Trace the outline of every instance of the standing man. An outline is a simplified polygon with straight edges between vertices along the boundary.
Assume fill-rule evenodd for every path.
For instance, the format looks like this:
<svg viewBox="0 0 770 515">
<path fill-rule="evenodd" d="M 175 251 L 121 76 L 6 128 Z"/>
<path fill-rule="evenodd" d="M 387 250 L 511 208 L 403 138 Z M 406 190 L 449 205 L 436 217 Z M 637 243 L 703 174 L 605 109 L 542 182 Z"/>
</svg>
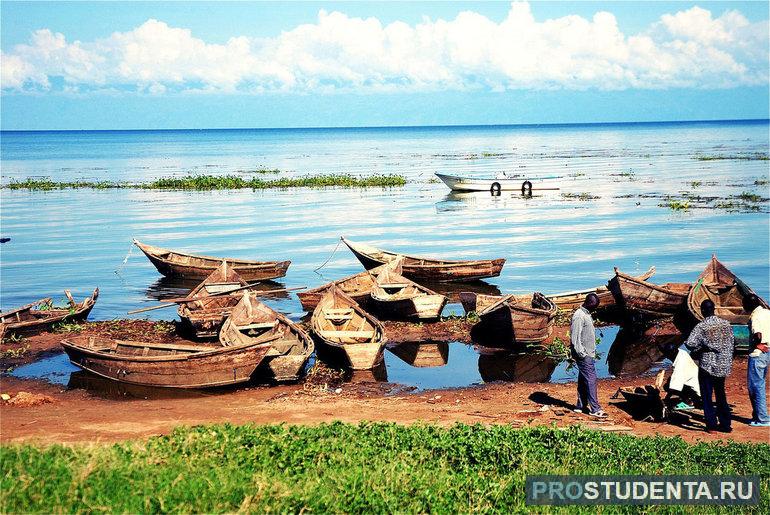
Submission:
<svg viewBox="0 0 770 515">
<path fill-rule="evenodd" d="M 734 338 L 732 328 L 728 322 L 716 316 L 714 303 L 710 300 L 704 300 L 701 304 L 701 310 L 704 320 L 698 323 L 692 331 L 685 344 L 690 351 L 692 356 L 699 364 L 698 378 L 703 404 L 704 417 L 706 422 L 706 432 L 712 432 L 718 430 L 727 433 L 731 432 L 731 415 L 725 392 L 725 380 L 731 370 L 734 348 Z M 716 411 L 712 401 L 712 397 L 716 397 Z"/>
<path fill-rule="evenodd" d="M 607 418 L 606 413 L 602 410 L 597 397 L 597 380 L 595 367 L 596 345 L 595 330 L 591 314 L 599 305 L 599 298 L 595 293 L 589 293 L 582 306 L 573 314 L 570 333 L 571 341 L 571 353 L 576 362 L 579 371 L 577 384 L 578 396 L 575 412 L 583 412 L 587 410 L 590 415 L 599 418 Z"/>
<path fill-rule="evenodd" d="M 744 297 L 743 307 L 751 316 L 748 326 L 751 351 L 748 358 L 747 387 L 752 406 L 752 420 L 749 425 L 756 427 L 770 427 L 770 416 L 768 416 L 766 397 L 766 378 L 770 361 L 770 354 L 768 346 L 770 339 L 770 310 L 761 305 L 760 299 L 756 295 L 752 294 Z"/>
</svg>

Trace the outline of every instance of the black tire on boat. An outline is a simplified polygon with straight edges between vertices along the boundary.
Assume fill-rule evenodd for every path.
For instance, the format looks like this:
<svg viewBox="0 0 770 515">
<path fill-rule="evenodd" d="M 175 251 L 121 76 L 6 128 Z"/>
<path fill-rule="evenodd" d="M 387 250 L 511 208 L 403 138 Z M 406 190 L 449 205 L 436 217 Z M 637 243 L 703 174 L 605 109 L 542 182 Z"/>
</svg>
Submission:
<svg viewBox="0 0 770 515">
<path fill-rule="evenodd" d="M 493 182 L 490 188 L 490 192 L 492 196 L 500 196 L 501 194 L 501 184 L 498 182 Z"/>
<path fill-rule="evenodd" d="M 521 190 L 523 196 L 531 197 L 532 195 L 532 183 L 527 180 L 522 183 Z"/>
</svg>

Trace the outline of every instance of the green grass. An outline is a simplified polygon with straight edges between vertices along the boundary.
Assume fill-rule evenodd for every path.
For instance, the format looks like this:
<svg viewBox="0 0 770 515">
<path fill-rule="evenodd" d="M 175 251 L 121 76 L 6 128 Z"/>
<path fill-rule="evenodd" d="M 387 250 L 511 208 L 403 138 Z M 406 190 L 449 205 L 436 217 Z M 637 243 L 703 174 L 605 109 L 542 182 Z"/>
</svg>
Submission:
<svg viewBox="0 0 770 515">
<path fill-rule="evenodd" d="M 770 446 L 763 444 L 715 443 L 688 444 L 679 438 L 639 437 L 590 431 L 574 427 L 563 430 L 547 427 L 516 429 L 509 426 L 456 425 L 446 428 L 429 425 L 401 426 L 383 423 L 354 425 L 335 423 L 316 426 L 242 426 L 220 425 L 178 429 L 168 436 L 110 445 L 40 447 L 12 444 L 0 447 L 2 467 L 0 510 L 4 513 L 35 512 L 268 512 L 365 513 L 420 512 L 524 512 L 524 481 L 527 474 L 729 474 L 761 476 L 761 505 L 753 510 L 767 513 L 770 508 Z M 682 507 L 657 507 L 658 512 L 682 512 Z M 601 512 L 629 512 L 620 508 L 604 507 Z M 570 511 L 597 512 L 595 507 L 574 508 Z"/>
<path fill-rule="evenodd" d="M 97 189 L 124 188 L 162 190 L 194 190 L 198 191 L 236 189 L 255 189 L 309 187 L 381 187 L 402 186 L 406 184 L 406 178 L 400 175 L 392 174 L 383 175 L 379 174 L 363 177 L 346 174 L 327 174 L 265 180 L 258 178 L 249 178 L 236 175 L 215 176 L 211 175 L 190 175 L 182 177 L 161 178 L 150 182 L 140 183 L 102 181 L 98 182 L 79 181 L 73 182 L 56 182 L 49 179 L 27 179 L 23 181 L 13 181 L 2 187 L 14 190 L 24 189 L 46 191 L 50 190 L 86 188 Z M 264 173 L 272 173 L 277 171 L 269 170 Z"/>
</svg>

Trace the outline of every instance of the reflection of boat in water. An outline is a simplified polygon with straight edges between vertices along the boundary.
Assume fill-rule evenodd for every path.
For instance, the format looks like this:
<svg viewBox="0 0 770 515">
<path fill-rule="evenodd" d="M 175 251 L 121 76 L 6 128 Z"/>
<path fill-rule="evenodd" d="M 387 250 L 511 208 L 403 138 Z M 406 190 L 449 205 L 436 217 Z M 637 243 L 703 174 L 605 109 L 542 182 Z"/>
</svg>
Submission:
<svg viewBox="0 0 770 515">
<path fill-rule="evenodd" d="M 640 329 L 632 326 L 621 328 L 608 352 L 607 361 L 610 373 L 616 376 L 634 376 L 642 374 L 648 371 L 663 358 L 663 347 L 673 344 L 678 345 L 684 342 L 686 336 L 680 330 L 672 319 L 664 319 Z"/>
<path fill-rule="evenodd" d="M 485 382 L 499 381 L 514 382 L 548 382 L 558 364 L 554 359 L 531 353 L 517 353 L 486 351 L 479 349 L 478 367 L 480 375 Z"/>
<path fill-rule="evenodd" d="M 420 368 L 433 367 L 440 367 L 446 365 L 448 361 L 449 349 L 449 342 L 440 342 L 436 343 L 432 342 L 409 342 L 387 347 L 390 352 L 408 364 L 412 366 Z"/>
<path fill-rule="evenodd" d="M 387 369 L 384 360 L 381 360 L 375 367 L 367 370 L 360 370 L 346 369 L 344 377 L 344 381 L 347 383 L 359 384 L 363 383 L 384 382 L 388 382 Z"/>
<path fill-rule="evenodd" d="M 188 293 L 199 285 L 201 281 L 195 278 L 171 277 L 163 276 L 150 285 L 146 291 L 146 297 L 160 301 L 172 298 L 186 297 Z M 270 280 L 263 280 L 251 287 L 250 290 L 258 292 L 262 291 L 277 290 L 286 290 L 285 284 L 281 282 Z M 282 291 L 261 295 L 265 298 L 284 299 L 288 299 L 290 296 L 289 292 Z"/>
<path fill-rule="evenodd" d="M 86 390 L 89 394 L 99 397 L 114 400 L 149 399 L 174 399 L 203 397 L 218 394 L 217 389 L 209 389 L 205 391 L 193 389 L 183 389 L 161 388 L 132 384 L 113 380 L 82 370 L 70 373 L 69 381 L 67 385 L 68 389 L 79 389 Z M 233 387 L 220 389 L 224 392 L 232 391 Z"/>
</svg>

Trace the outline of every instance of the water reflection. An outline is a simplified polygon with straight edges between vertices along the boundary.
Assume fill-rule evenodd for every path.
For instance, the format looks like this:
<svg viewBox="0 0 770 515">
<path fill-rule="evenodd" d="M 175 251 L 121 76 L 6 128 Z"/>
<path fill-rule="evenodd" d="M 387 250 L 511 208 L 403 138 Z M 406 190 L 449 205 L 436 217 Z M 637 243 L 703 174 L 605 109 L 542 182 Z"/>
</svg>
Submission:
<svg viewBox="0 0 770 515">
<path fill-rule="evenodd" d="M 512 353 L 481 350 L 478 359 L 478 368 L 482 379 L 486 382 L 498 381 L 515 382 L 548 382 L 558 364 L 555 360 L 545 356 L 528 353 Z"/>
<path fill-rule="evenodd" d="M 403 343 L 388 347 L 389 351 L 406 363 L 414 367 L 420 368 L 427 367 L 439 367 L 444 366 L 448 363 L 449 353 L 449 342 L 440 342 L 436 343 L 426 342 L 423 343 L 417 342 L 412 343 Z"/>
<path fill-rule="evenodd" d="M 155 281 L 147 288 L 146 292 L 147 298 L 161 301 L 167 299 L 184 297 L 201 282 L 199 279 L 194 279 L 178 277 L 170 277 L 162 276 Z M 265 280 L 250 288 L 255 291 L 265 291 L 285 289 L 286 285 L 282 282 L 270 280 Z M 284 291 L 270 293 L 265 295 L 266 298 L 279 299 L 288 299 L 291 293 Z"/>
<path fill-rule="evenodd" d="M 677 346 L 683 343 L 686 338 L 671 318 L 651 325 L 639 327 L 630 325 L 620 329 L 607 355 L 608 368 L 611 374 L 620 377 L 636 376 L 648 372 L 662 360 L 664 356 L 663 348 L 672 344 Z"/>
</svg>

